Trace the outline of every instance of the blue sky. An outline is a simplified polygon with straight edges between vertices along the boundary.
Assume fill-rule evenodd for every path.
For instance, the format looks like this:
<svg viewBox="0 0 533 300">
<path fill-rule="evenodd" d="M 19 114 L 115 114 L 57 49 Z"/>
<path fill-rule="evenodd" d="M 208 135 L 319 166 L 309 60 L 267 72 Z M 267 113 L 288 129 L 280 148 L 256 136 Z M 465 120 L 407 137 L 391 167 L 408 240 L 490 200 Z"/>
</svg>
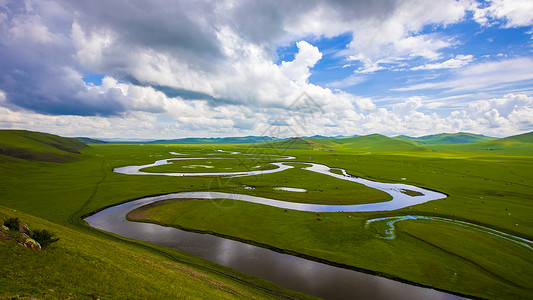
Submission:
<svg viewBox="0 0 533 300">
<path fill-rule="evenodd" d="M 0 1 L 0 122 L 0 127 L 43 131 L 69 136 L 86 136 L 100 138 L 166 138 L 257 135 L 267 132 L 282 132 L 293 135 L 346 135 L 378 133 L 390 136 L 401 134 L 416 136 L 445 132 L 465 131 L 494 136 L 506 136 L 533 131 L 533 0 L 442 0 L 428 1 L 406 0 L 345 1 L 341 0 L 283 1 L 170 1 L 112 0 L 103 5 L 89 1 L 44 0 Z M 315 113 L 296 117 L 292 109 L 304 94 L 319 108 Z"/>
</svg>

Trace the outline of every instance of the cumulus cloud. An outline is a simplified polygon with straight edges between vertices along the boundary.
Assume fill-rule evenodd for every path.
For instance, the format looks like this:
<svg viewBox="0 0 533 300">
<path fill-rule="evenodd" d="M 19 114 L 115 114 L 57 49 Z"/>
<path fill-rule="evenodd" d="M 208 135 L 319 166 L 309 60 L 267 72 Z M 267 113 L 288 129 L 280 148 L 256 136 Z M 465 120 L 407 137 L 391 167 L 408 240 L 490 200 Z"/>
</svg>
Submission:
<svg viewBox="0 0 533 300">
<path fill-rule="evenodd" d="M 26 86 L 34 85 L 42 78 L 50 78 L 50 88 L 30 95 L 9 96 L 9 101 L 23 107 L 46 113 L 52 113 L 113 115 L 124 111 L 110 95 L 104 100 L 84 100 L 84 87 L 78 80 L 64 73 L 82 72 L 83 67 L 95 73 L 107 74 L 120 80 L 178 91 L 191 91 L 204 94 L 211 100 L 220 99 L 220 102 L 247 103 L 253 100 L 270 105 L 282 105 L 279 100 L 299 93 L 287 93 L 288 88 L 300 89 L 310 75 L 309 70 L 321 57 L 319 50 L 306 42 L 298 42 L 299 52 L 294 61 L 281 64 L 281 70 L 273 63 L 274 45 L 311 36 L 333 36 L 350 31 L 354 38 L 347 48 L 346 54 L 364 62 L 366 67 L 361 72 L 374 72 L 382 68 L 379 64 L 384 57 L 392 56 L 401 59 L 418 56 L 434 59 L 439 57 L 438 50 L 451 44 L 449 38 L 417 33 L 428 24 L 447 25 L 462 19 L 466 8 L 466 1 L 440 0 L 431 3 L 395 0 L 333 2 L 327 1 L 296 1 L 291 3 L 224 1 L 173 1 L 167 0 L 154 2 L 115 0 L 103 5 L 89 1 L 47 1 L 29 0 L 24 3 L 14 1 L 7 3 L 6 16 L 2 25 L 3 35 L 10 38 L 3 42 L 2 57 L 7 57 L 11 64 L 2 69 L 10 82 L 18 82 Z M 64 101 L 65 95 L 44 95 L 58 90 L 62 86 L 71 86 L 67 94 L 80 95 Z M 82 103 L 79 110 L 72 108 L 58 111 L 61 102 Z M 9 94 L 22 90 L 22 86 L 10 86 L 5 82 L 0 86 Z M 11 74 L 15 69 L 30 74 L 26 79 Z M 57 103 L 56 107 L 37 103 L 29 98 L 42 103 Z M 18 51 L 23 47 L 28 50 L 22 56 Z M 276 88 L 282 92 L 269 96 Z"/>
<path fill-rule="evenodd" d="M 493 0 L 488 1 L 488 5 L 480 7 L 481 5 L 477 3 L 474 4 L 474 19 L 479 23 L 483 25 L 490 25 L 496 22 L 502 22 L 502 26 L 506 28 L 514 27 L 529 26 L 533 26 L 533 2 L 528 0 Z"/>
<path fill-rule="evenodd" d="M 533 62 L 530 58 L 506 59 L 498 62 L 473 64 L 472 55 L 460 55 L 441 62 L 442 50 L 458 43 L 454 38 L 441 34 L 423 32 L 428 26 L 443 27 L 465 19 L 468 10 L 475 10 L 477 20 L 504 20 L 507 27 L 531 25 L 530 14 L 515 10 L 517 1 L 493 1 L 485 8 L 474 7 L 469 0 L 418 1 L 414 0 L 339 1 L 312 0 L 308 1 L 162 1 L 116 0 L 107 2 L 56 0 L 28 0 L 24 1 L 3 1 L 0 7 L 0 93 L 1 123 L 3 127 L 56 128 L 58 133 L 97 132 L 135 137 L 143 127 L 142 135 L 189 135 L 191 129 L 200 134 L 255 134 L 305 92 L 324 110 L 306 129 L 319 133 L 341 134 L 383 132 L 392 129 L 415 133 L 440 129 L 467 128 L 477 121 L 492 130 L 527 129 L 531 108 L 529 101 L 521 102 L 522 108 L 505 109 L 489 101 L 489 108 L 473 107 L 463 111 L 454 111 L 447 118 L 427 113 L 424 98 L 409 98 L 389 107 L 378 107 L 373 99 L 330 89 L 355 85 L 365 80 L 367 75 L 415 59 L 423 61 L 418 70 L 453 69 L 450 79 L 443 82 L 429 82 L 396 89 L 403 92 L 424 89 L 470 90 L 498 88 L 517 81 L 530 82 Z M 358 67 L 356 74 L 323 87 L 308 82 L 313 68 L 322 58 L 322 51 L 313 44 L 313 38 L 335 37 L 345 33 L 353 37 L 339 54 Z M 276 48 L 295 43 L 298 50 L 294 58 L 277 63 Z M 82 77 L 87 73 L 105 74 L 101 84 L 87 84 Z M 104 129 L 110 125 L 117 129 Z M 455 125 L 446 127 L 448 121 Z"/>
<path fill-rule="evenodd" d="M 281 71 L 285 76 L 291 80 L 301 83 L 307 83 L 308 78 L 310 75 L 309 68 L 313 67 L 322 57 L 322 53 L 315 47 L 304 41 L 297 42 L 297 46 L 299 51 L 293 61 L 287 62 L 283 62 L 281 65 Z"/>
</svg>

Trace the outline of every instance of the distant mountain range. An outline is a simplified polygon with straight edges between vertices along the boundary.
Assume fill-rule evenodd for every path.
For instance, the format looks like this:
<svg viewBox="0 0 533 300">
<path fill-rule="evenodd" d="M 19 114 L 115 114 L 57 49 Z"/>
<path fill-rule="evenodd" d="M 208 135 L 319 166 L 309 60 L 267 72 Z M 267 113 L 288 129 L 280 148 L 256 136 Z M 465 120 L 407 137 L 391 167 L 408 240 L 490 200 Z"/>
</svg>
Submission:
<svg viewBox="0 0 533 300">
<path fill-rule="evenodd" d="M 285 138 L 283 139 L 265 136 L 247 136 L 243 137 L 202 138 L 187 138 L 173 139 L 151 140 L 131 140 L 109 139 L 96 139 L 84 137 L 76 137 L 75 139 L 88 144 L 107 143 L 133 143 L 156 144 L 242 144 L 274 142 L 289 140 L 292 138 Z M 474 143 L 495 140 L 495 138 L 477 134 L 460 132 L 452 134 L 446 133 L 417 137 L 413 137 L 402 135 L 390 138 L 400 140 L 411 142 L 415 142 L 415 144 L 451 144 Z M 357 135 L 349 136 L 337 136 L 331 137 L 319 135 L 304 137 L 297 137 L 306 140 L 335 140 L 342 144 L 349 143 L 354 138 L 361 137 Z M 386 137 L 381 135 L 373 134 L 366 137 L 377 136 Z"/>
<path fill-rule="evenodd" d="M 217 138 L 190 138 L 155 140 L 138 140 L 130 141 L 102 140 L 86 138 L 75 138 L 88 144 L 104 143 L 153 144 L 251 144 L 258 147 L 281 149 L 336 150 L 334 151 L 351 150 L 370 152 L 412 152 L 436 150 L 446 148 L 461 151 L 494 150 L 500 150 L 513 151 L 517 153 L 533 153 L 533 132 L 499 139 L 478 134 L 460 132 L 458 133 L 445 133 L 416 137 L 412 137 L 403 135 L 392 137 L 376 134 L 372 134 L 364 136 L 340 136 L 330 137 L 319 135 L 281 139 L 277 138 L 262 136 L 231 137 Z"/>
<path fill-rule="evenodd" d="M 337 151 L 384 152 L 398 153 L 407 152 L 424 152 L 444 150 L 461 151 L 504 151 L 509 154 L 516 155 L 533 155 L 533 132 L 498 139 L 469 133 L 439 134 L 415 138 L 406 136 L 389 137 L 377 134 L 351 137 L 332 137 L 314 136 L 306 138 L 297 138 L 279 139 L 268 137 L 259 137 L 255 136 L 218 138 L 193 138 L 148 141 L 141 143 L 158 144 L 235 144 L 249 145 L 253 143 L 255 147 L 277 149 L 289 149 Z M 21 159 L 54 162 L 65 162 L 79 159 L 83 150 L 89 147 L 84 143 L 91 144 L 107 143 L 101 140 L 88 138 L 66 138 L 51 134 L 21 130 L 0 130 L 0 161 L 6 159 Z M 139 141 L 133 141 L 129 143 L 139 143 Z"/>
</svg>

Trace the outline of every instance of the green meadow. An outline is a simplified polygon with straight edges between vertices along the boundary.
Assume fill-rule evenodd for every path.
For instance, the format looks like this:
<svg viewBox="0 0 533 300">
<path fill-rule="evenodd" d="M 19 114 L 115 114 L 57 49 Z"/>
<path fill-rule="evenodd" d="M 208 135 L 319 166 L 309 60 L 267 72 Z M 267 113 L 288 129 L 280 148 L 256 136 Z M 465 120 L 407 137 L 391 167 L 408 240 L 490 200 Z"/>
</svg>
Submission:
<svg viewBox="0 0 533 300">
<path fill-rule="evenodd" d="M 17 216 L 31 228 L 51 230 L 61 239 L 40 252 L 16 247 L 15 240 L 0 241 L 3 277 L 0 283 L 0 297 L 75 298 L 179 298 L 251 298 L 308 297 L 181 252 L 127 239 L 91 229 L 80 217 L 104 207 L 143 196 L 185 191 L 220 191 L 246 194 L 287 201 L 326 204 L 356 204 L 389 201 L 390 195 L 361 185 L 303 170 L 306 161 L 345 169 L 349 174 L 383 182 L 410 184 L 447 193 L 447 198 L 388 212 L 344 213 L 318 213 L 302 212 L 237 201 L 221 205 L 207 200 L 167 201 L 139 209 L 128 215 L 131 219 L 215 234 L 292 254 L 345 265 L 368 272 L 473 297 L 500 299 L 525 299 L 533 297 L 533 250 L 508 241 L 463 227 L 424 220 L 401 221 L 397 225 L 395 239 L 383 239 L 364 226 L 367 219 L 390 216 L 413 215 L 436 216 L 469 222 L 531 240 L 533 236 L 533 136 L 529 134 L 509 138 L 460 143 L 446 135 L 444 143 L 433 137 L 432 144 L 401 138 L 390 138 L 378 135 L 341 139 L 298 139 L 279 142 L 233 145 L 90 144 L 90 148 L 67 139 L 59 148 L 43 136 L 33 133 L 31 142 L 12 132 L 0 131 L 0 219 Z M 141 176 L 112 173 L 115 167 L 150 164 L 157 160 L 174 157 L 207 157 L 207 160 L 186 160 L 142 170 L 152 172 L 227 172 L 271 168 L 270 161 L 287 161 L 295 168 L 278 173 L 231 178 L 212 176 L 194 177 Z M 300 188 L 307 192 L 291 192 L 275 189 L 279 187 Z M 215 152 L 214 149 L 238 151 L 248 155 Z M 279 159 L 271 154 L 295 156 L 293 160 Z M 13 156 L 19 149 L 25 156 Z M 170 155 L 172 150 L 186 155 Z"/>
</svg>

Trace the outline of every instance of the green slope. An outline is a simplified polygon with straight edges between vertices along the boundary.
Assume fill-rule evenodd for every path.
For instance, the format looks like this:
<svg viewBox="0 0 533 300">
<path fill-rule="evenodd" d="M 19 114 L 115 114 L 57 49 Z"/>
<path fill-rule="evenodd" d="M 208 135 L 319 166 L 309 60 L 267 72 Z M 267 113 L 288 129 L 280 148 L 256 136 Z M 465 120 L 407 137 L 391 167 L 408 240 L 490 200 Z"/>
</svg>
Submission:
<svg viewBox="0 0 533 300">
<path fill-rule="evenodd" d="M 406 152 L 415 151 L 421 151 L 425 150 L 424 148 L 416 145 L 411 142 L 390 138 L 382 135 L 376 134 L 371 134 L 371 135 L 340 139 L 332 140 L 334 142 L 339 146 L 335 147 L 338 149 L 345 149 L 363 151 L 387 152 L 408 151 Z"/>
<path fill-rule="evenodd" d="M 499 140 L 515 142 L 529 143 L 533 143 L 533 131 L 528 133 L 512 136 L 505 138 Z"/>
<path fill-rule="evenodd" d="M 487 141 L 494 140 L 495 138 L 485 136 L 471 133 L 460 132 L 458 133 L 452 133 L 454 134 L 444 133 L 419 137 L 411 137 L 403 135 L 398 136 L 393 138 L 400 140 L 414 141 L 423 144 L 452 144 L 475 143 Z"/>
<path fill-rule="evenodd" d="M 517 155 L 533 155 L 533 132 L 529 132 L 531 133 L 522 134 L 494 140 L 484 142 L 468 144 L 452 145 L 447 145 L 451 149 L 465 151 L 495 151 L 500 154 Z"/>
<path fill-rule="evenodd" d="M 55 162 L 62 162 L 71 161 L 79 158 L 82 150 L 88 148 L 87 145 L 75 139 L 62 137 L 55 135 L 45 133 L 33 132 L 22 130 L 0 130 L 0 155 L 29 160 Z"/>
</svg>

